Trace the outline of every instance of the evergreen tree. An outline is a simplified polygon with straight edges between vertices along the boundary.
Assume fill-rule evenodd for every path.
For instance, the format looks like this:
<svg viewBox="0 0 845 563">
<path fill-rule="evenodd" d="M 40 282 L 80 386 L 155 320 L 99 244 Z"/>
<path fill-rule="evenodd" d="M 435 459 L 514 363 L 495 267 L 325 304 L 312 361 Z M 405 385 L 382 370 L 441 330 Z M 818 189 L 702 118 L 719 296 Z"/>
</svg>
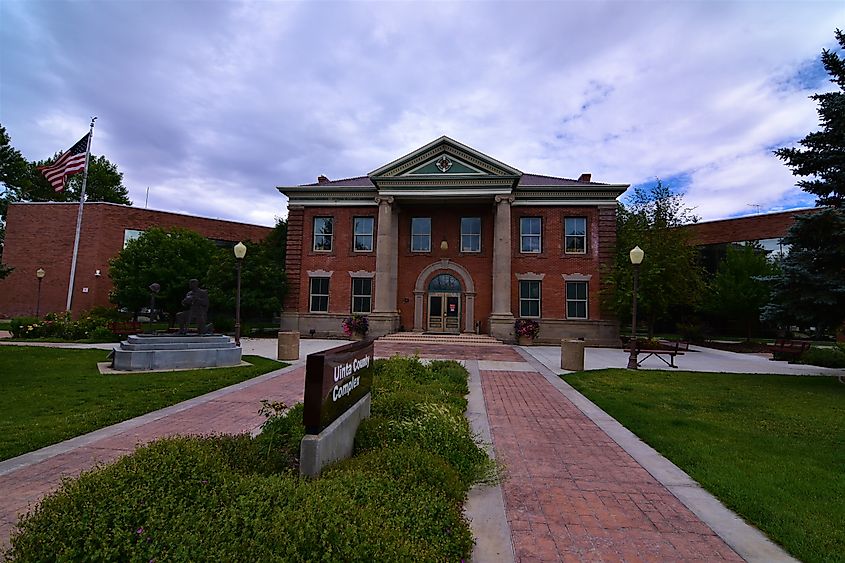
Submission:
<svg viewBox="0 0 845 563">
<path fill-rule="evenodd" d="M 782 263 L 782 274 L 774 280 L 772 303 L 764 310 L 764 318 L 788 324 L 797 324 L 827 330 L 842 326 L 845 321 L 845 62 L 837 53 L 824 49 L 821 58 L 824 66 L 838 90 L 812 96 L 817 101 L 821 130 L 807 135 L 798 143 L 802 148 L 782 148 L 774 153 L 792 169 L 794 175 L 806 178 L 798 182 L 798 186 L 817 197 L 817 206 L 828 206 L 812 214 L 797 217 L 784 242 L 792 247 Z M 845 50 L 845 35 L 837 28 L 835 35 L 841 49 Z"/>
</svg>

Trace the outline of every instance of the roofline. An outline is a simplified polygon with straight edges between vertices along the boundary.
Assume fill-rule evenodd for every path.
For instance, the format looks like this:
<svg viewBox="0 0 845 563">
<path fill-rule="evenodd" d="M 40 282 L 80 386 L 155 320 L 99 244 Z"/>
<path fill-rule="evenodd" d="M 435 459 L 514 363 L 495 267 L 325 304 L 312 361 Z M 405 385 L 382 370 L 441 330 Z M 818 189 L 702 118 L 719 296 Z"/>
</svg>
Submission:
<svg viewBox="0 0 845 563">
<path fill-rule="evenodd" d="M 734 221 L 744 219 L 751 219 L 761 217 L 770 217 L 772 216 L 789 214 L 798 212 L 798 213 L 824 209 L 824 207 L 810 207 L 808 208 L 799 208 L 769 213 L 761 213 L 728 218 L 716 219 L 705 221 L 701 221 L 680 225 L 680 227 L 690 227 L 698 225 L 710 224 L 722 222 Z"/>
<path fill-rule="evenodd" d="M 96 205 L 106 205 L 119 207 L 136 211 L 155 213 L 161 213 L 208 220 L 211 221 L 223 222 L 253 227 L 263 228 L 272 230 L 274 227 L 249 223 L 244 222 L 190 214 L 172 211 L 136 207 L 112 202 L 105 202 L 97 201 L 95 202 L 85 202 L 85 206 Z M 47 202 L 11 202 L 10 205 L 65 205 L 78 206 L 80 202 L 63 202 L 49 201 Z"/>
<path fill-rule="evenodd" d="M 518 176 L 523 174 L 521 171 L 473 148 L 463 144 L 443 134 L 442 136 L 430 142 L 423 146 L 411 151 L 367 174 L 371 178 L 380 175 L 415 153 L 421 153 L 426 151 L 441 143 L 445 142 L 453 145 L 457 148 L 467 152 L 483 160 L 486 160 Z"/>
</svg>

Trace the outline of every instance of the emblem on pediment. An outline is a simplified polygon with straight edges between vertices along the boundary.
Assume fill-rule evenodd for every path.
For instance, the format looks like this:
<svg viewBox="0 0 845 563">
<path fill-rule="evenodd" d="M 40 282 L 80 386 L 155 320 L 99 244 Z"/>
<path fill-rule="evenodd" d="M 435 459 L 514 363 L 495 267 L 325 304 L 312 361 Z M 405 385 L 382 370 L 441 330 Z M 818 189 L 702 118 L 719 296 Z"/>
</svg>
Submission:
<svg viewBox="0 0 845 563">
<path fill-rule="evenodd" d="M 444 173 L 448 171 L 452 166 L 452 161 L 444 154 L 441 158 L 436 161 L 436 166 L 440 171 Z"/>
</svg>

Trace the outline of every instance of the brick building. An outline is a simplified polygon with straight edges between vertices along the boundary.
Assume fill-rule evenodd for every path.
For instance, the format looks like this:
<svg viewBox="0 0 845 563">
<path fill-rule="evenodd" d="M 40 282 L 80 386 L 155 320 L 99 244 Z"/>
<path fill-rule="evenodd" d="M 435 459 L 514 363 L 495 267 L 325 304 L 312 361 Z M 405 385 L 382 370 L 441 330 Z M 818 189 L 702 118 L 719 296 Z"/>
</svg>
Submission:
<svg viewBox="0 0 845 563">
<path fill-rule="evenodd" d="M 364 176 L 333 181 L 321 176 L 315 184 L 277 188 L 289 198 L 286 269 L 289 287 L 282 316 L 282 328 L 322 334 L 341 334 L 341 320 L 352 313 L 367 314 L 373 337 L 401 330 L 454 333 L 479 331 L 506 340 L 514 340 L 514 318 L 534 318 L 541 324 L 541 341 L 555 341 L 563 337 L 583 337 L 598 344 L 614 342 L 618 333 L 617 323 L 600 309 L 601 265 L 611 264 L 614 251 L 616 200 L 629 186 L 592 182 L 588 173 L 575 180 L 524 173 L 445 136 Z"/>
<path fill-rule="evenodd" d="M 792 225 L 796 215 L 811 213 L 817 210 L 815 207 L 808 209 L 799 209 L 781 212 L 702 222 L 686 225 L 680 228 L 689 234 L 691 244 L 700 247 L 703 264 L 708 271 L 715 272 L 719 263 L 725 258 L 728 245 L 756 242 L 770 255 L 785 255 L 789 250 L 782 244 L 782 239 Z"/>
<path fill-rule="evenodd" d="M 41 202 L 37 203 L 13 203 L 8 207 L 3 262 L 15 269 L 6 279 L 0 280 L 0 316 L 10 317 L 35 314 L 38 284 L 35 273 L 39 267 L 47 272 L 41 284 L 40 313 L 65 311 L 78 207 L 78 203 Z M 108 296 L 112 286 L 108 273 L 109 260 L 119 253 L 126 241 L 153 227 L 190 229 L 223 245 L 232 245 L 241 240 L 263 240 L 272 228 L 101 202 L 85 203 L 71 312 L 77 314 L 96 306 L 109 306 Z"/>
</svg>

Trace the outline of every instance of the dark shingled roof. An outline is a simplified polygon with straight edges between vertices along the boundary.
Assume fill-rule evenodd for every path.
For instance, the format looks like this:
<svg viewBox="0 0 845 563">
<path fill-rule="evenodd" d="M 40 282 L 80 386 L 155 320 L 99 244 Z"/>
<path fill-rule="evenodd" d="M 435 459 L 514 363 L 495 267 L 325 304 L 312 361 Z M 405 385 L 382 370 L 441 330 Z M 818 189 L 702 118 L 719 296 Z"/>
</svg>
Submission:
<svg viewBox="0 0 845 563">
<path fill-rule="evenodd" d="M 519 181 L 518 187 L 559 186 L 564 186 L 579 185 L 586 186 L 607 185 L 607 184 L 595 182 L 584 182 L 571 179 L 540 175 L 532 174 L 523 174 Z M 318 187 L 322 186 L 329 187 L 355 187 L 374 188 L 374 185 L 368 176 L 359 176 L 320 183 L 318 182 L 300 185 L 303 187 L 309 186 Z"/>
</svg>

